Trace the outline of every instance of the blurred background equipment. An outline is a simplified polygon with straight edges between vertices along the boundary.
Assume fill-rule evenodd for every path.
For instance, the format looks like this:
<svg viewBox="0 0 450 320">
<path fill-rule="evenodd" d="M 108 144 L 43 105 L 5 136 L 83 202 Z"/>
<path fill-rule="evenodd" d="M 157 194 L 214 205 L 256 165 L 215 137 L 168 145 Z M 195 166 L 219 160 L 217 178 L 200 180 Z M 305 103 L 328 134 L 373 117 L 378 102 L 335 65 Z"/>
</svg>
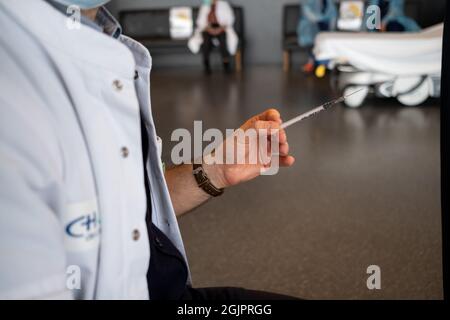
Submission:
<svg viewBox="0 0 450 320">
<path fill-rule="evenodd" d="M 170 10 L 170 33 L 172 39 L 187 39 L 192 36 L 193 30 L 192 8 L 188 7 L 171 7 Z"/>
<path fill-rule="evenodd" d="M 290 71 L 294 53 L 298 53 L 298 56 L 303 56 L 302 61 L 307 59 L 311 49 L 310 47 L 301 46 L 298 41 L 300 29 L 299 24 L 303 8 L 298 4 L 286 4 L 283 8 L 282 30 L 283 70 Z M 412 26 L 408 17 L 414 20 L 422 28 L 426 28 L 441 23 L 444 19 L 445 6 L 446 0 L 429 1 L 423 0 L 408 0 L 403 2 L 404 16 L 402 13 L 400 21 L 407 26 Z M 365 2 L 365 8 L 371 5 L 381 2 L 380 0 L 370 0 Z M 337 6 L 341 3 L 348 2 L 344 0 L 335 2 Z M 365 28 L 364 22 L 361 27 Z M 388 17 L 390 21 L 392 16 Z M 395 3 L 399 2 L 396 0 Z"/>
<path fill-rule="evenodd" d="M 364 89 L 367 94 L 371 91 L 378 97 L 391 97 L 395 98 L 405 105 L 413 106 L 420 105 L 430 96 L 438 98 L 440 92 L 439 88 L 441 68 L 442 53 L 443 23 L 442 23 L 419 32 L 409 33 L 331 33 L 320 33 L 316 39 L 314 51 L 316 59 L 327 62 L 327 66 L 331 69 L 336 67 L 339 72 L 339 88 L 347 94 L 359 89 Z M 360 107 L 365 99 L 358 95 L 345 101 L 349 107 Z"/>
<path fill-rule="evenodd" d="M 363 21 L 365 6 L 364 1 L 359 1 L 347 0 L 349 1 L 344 1 L 340 4 L 339 17 L 337 21 L 337 29 L 344 31 L 357 31 L 361 30 L 362 25 Z"/>
</svg>

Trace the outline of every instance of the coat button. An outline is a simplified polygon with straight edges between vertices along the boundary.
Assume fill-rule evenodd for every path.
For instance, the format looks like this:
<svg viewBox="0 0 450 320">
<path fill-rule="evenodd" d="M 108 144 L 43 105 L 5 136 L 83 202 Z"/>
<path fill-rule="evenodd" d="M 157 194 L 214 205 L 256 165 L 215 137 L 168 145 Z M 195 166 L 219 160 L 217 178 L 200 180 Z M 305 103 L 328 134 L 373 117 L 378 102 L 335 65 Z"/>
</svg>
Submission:
<svg viewBox="0 0 450 320">
<path fill-rule="evenodd" d="M 121 91 L 123 89 L 123 85 L 121 81 L 119 80 L 114 80 L 113 82 L 113 86 L 116 91 Z"/>
<path fill-rule="evenodd" d="M 134 241 L 138 241 L 140 237 L 140 233 L 138 229 L 134 229 L 136 230 L 133 230 L 132 234 L 132 238 Z"/>
<path fill-rule="evenodd" d="M 155 242 L 158 247 L 162 248 L 163 246 L 163 245 L 159 238 L 157 237 L 155 237 Z"/>
<path fill-rule="evenodd" d="M 121 153 L 123 158 L 127 158 L 129 155 L 129 149 L 126 147 L 122 147 L 121 149 Z"/>
</svg>

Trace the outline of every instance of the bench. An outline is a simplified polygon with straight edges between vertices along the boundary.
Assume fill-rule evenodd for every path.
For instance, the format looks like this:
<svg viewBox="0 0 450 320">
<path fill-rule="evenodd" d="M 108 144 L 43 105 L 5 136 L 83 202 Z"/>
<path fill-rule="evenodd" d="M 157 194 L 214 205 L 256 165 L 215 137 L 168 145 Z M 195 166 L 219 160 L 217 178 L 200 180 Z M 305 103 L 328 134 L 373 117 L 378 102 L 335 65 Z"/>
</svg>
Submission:
<svg viewBox="0 0 450 320">
<path fill-rule="evenodd" d="M 172 39 L 170 35 L 170 25 L 169 20 L 170 8 L 156 9 L 128 10 L 119 12 L 119 20 L 122 26 L 124 34 L 138 41 L 148 48 L 152 54 L 188 53 L 190 52 L 187 46 L 188 39 L 178 40 L 180 39 Z M 235 56 L 235 67 L 238 72 L 242 70 L 244 46 L 245 45 L 244 28 L 244 16 L 242 7 L 233 7 L 235 18 L 234 28 L 239 38 L 239 42 L 238 49 Z M 197 7 L 193 9 L 193 20 L 195 24 L 199 10 Z"/>
<path fill-rule="evenodd" d="M 293 52 L 306 52 L 307 48 L 302 48 L 298 45 L 297 34 L 297 27 L 300 16 L 300 6 L 297 4 L 284 5 L 283 16 L 283 33 L 282 38 L 283 60 L 283 70 L 287 72 L 291 67 L 291 56 Z M 407 0 L 405 6 L 405 11 L 406 15 L 415 19 L 421 27 L 425 28 L 443 21 L 444 19 L 445 0 L 434 1 L 416 0 Z M 434 5 L 430 5 L 431 1 Z"/>
</svg>

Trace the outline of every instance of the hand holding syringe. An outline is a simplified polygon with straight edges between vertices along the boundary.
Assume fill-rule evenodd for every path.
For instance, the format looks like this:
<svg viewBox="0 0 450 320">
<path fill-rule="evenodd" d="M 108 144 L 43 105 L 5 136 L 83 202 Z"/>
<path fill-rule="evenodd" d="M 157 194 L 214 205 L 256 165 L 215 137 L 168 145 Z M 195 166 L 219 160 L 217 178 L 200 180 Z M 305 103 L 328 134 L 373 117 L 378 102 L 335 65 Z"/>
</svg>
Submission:
<svg viewBox="0 0 450 320">
<path fill-rule="evenodd" d="M 285 122 L 281 125 L 281 129 L 285 129 L 290 126 L 296 123 L 304 120 L 314 115 L 330 108 L 339 103 L 343 102 L 347 98 L 352 95 L 357 93 L 364 89 L 360 89 L 346 96 L 343 96 L 339 98 L 325 103 L 320 106 L 313 109 L 294 118 L 286 122 Z"/>
</svg>

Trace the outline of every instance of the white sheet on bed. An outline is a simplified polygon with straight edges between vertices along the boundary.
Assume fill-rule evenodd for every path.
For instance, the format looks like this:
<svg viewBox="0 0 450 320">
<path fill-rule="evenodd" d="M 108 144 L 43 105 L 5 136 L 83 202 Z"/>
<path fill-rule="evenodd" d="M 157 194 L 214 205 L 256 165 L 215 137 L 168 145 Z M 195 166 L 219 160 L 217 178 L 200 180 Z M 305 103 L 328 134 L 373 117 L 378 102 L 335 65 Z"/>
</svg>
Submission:
<svg viewBox="0 0 450 320">
<path fill-rule="evenodd" d="M 337 62 L 346 62 L 361 70 L 398 75 L 410 75 L 439 74 L 441 70 L 443 24 L 439 24 L 416 33 L 364 33 L 328 32 L 320 33 L 317 37 L 315 42 L 314 53 L 317 60 L 333 60 Z"/>
</svg>

